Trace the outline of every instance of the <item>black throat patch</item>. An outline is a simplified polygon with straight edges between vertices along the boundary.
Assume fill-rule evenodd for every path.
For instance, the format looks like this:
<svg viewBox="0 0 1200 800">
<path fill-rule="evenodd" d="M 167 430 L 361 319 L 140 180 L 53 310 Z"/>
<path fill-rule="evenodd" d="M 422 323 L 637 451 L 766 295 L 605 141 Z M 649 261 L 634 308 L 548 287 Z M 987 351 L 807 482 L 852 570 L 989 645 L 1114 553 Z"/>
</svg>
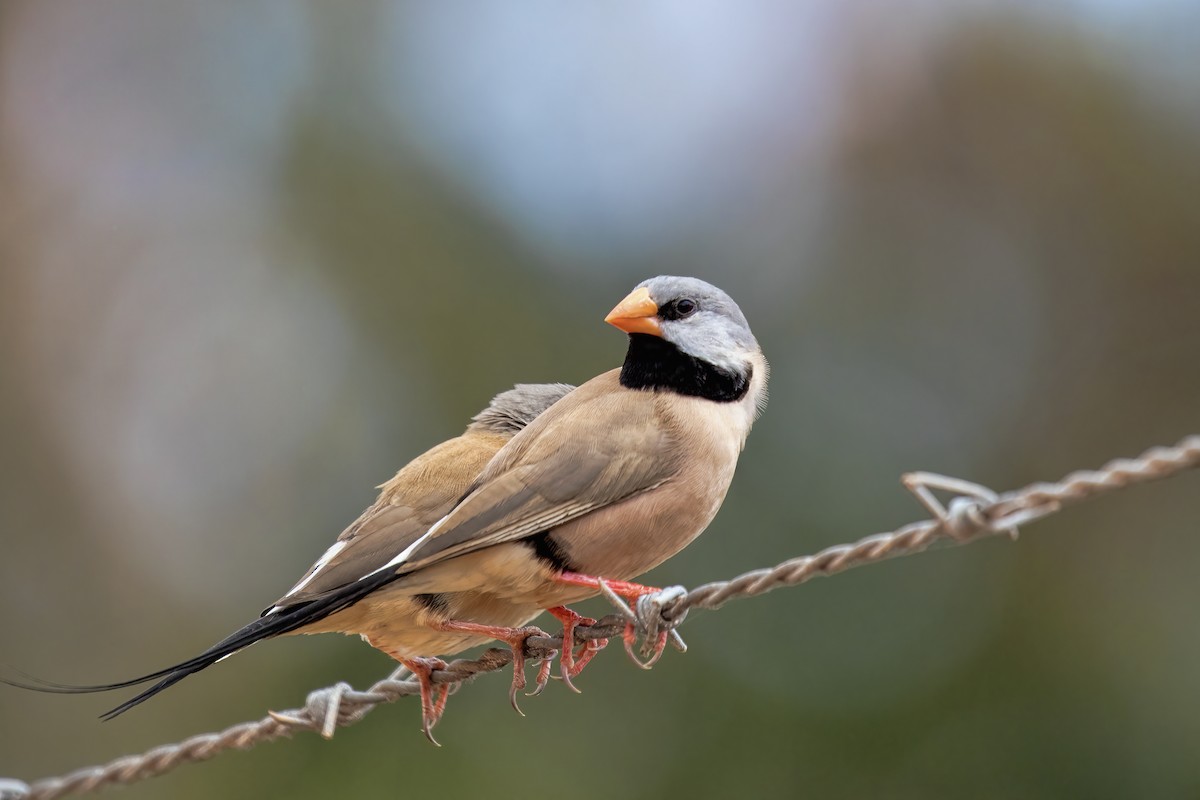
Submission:
<svg viewBox="0 0 1200 800">
<path fill-rule="evenodd" d="M 655 335 L 634 333 L 629 335 L 630 343 L 620 376 L 621 386 L 633 389 L 666 389 L 683 395 L 700 397 L 718 402 L 737 402 L 748 393 L 752 372 L 748 367 L 744 374 L 725 370 L 705 361 L 683 353 L 673 344 Z"/>
</svg>

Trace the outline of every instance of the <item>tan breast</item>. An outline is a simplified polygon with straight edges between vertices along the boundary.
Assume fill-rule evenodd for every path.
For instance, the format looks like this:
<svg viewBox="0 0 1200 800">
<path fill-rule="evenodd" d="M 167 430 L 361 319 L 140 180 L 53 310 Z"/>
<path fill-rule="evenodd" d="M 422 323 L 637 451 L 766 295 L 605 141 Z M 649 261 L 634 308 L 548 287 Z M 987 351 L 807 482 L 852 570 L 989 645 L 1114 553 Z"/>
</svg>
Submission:
<svg viewBox="0 0 1200 800">
<path fill-rule="evenodd" d="M 679 465 L 675 473 L 662 484 L 614 504 L 595 511 L 555 529 L 555 539 L 564 545 L 569 559 L 585 574 L 622 580 L 632 580 L 670 558 L 692 542 L 710 524 L 722 504 L 732 480 L 737 461 L 765 393 L 766 365 L 764 360 L 745 399 L 737 403 L 720 403 L 667 393 L 658 394 L 652 407 L 659 425 L 667 430 L 677 452 L 663 454 Z M 589 595 L 584 591 L 549 585 L 541 587 L 536 601 L 543 605 L 565 604 Z"/>
</svg>

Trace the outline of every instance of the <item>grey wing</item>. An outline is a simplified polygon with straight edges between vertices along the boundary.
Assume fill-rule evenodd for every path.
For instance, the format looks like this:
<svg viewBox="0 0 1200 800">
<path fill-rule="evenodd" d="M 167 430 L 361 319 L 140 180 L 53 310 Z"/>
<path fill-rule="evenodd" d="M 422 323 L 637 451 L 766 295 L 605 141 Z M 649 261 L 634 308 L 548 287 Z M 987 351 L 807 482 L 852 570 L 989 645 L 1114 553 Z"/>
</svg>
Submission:
<svg viewBox="0 0 1200 800">
<path fill-rule="evenodd" d="M 380 502 L 370 508 L 356 523 L 346 530 L 295 586 L 277 602 L 273 608 L 285 607 L 318 599 L 368 575 L 385 565 L 398 552 L 417 540 L 436 520 L 430 521 L 409 507 Z"/>
<path fill-rule="evenodd" d="M 563 412 L 555 414 L 554 409 L 501 450 L 472 491 L 396 570 L 405 574 L 458 555 L 537 534 L 662 484 L 678 471 L 677 444 L 669 428 L 660 422 L 651 393 L 634 396 L 602 397 L 586 402 L 559 401 Z"/>
<path fill-rule="evenodd" d="M 421 537 L 451 509 L 501 444 L 502 440 L 494 437 L 464 436 L 440 444 L 413 460 L 384 485 L 380 497 L 354 522 L 274 607 L 278 608 L 321 598 L 375 572 Z"/>
</svg>

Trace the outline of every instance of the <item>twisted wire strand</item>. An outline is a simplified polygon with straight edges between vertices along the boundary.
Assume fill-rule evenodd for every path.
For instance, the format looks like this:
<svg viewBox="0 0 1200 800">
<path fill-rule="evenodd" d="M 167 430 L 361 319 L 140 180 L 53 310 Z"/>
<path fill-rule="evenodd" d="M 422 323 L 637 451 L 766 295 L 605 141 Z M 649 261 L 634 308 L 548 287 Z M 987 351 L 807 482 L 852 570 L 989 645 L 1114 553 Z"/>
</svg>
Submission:
<svg viewBox="0 0 1200 800">
<path fill-rule="evenodd" d="M 674 586 L 640 599 L 636 607 L 575 630 L 575 643 L 619 636 L 628 621 L 635 622 L 647 639 L 678 626 L 692 607 L 714 610 L 732 600 L 759 595 L 777 588 L 798 585 L 818 576 L 834 575 L 850 568 L 923 551 L 939 541 L 963 543 L 991 535 L 1016 535 L 1017 528 L 1085 500 L 1142 483 L 1163 479 L 1200 465 L 1200 435 L 1192 435 L 1171 447 L 1156 447 L 1133 459 L 1117 459 L 1096 470 L 1075 471 L 1056 483 L 1036 483 L 1000 495 L 965 481 L 924 473 L 906 475 L 903 482 L 931 512 L 932 518 L 783 562 L 771 568 L 750 571 L 731 580 L 708 583 L 688 591 Z M 0 800 L 45 800 L 95 791 L 106 786 L 128 784 L 166 773 L 182 764 L 204 761 L 230 749 L 243 750 L 308 729 L 329 738 L 338 727 L 354 724 L 378 705 L 419 693 L 419 683 L 391 676 L 360 692 L 343 682 L 311 692 L 302 708 L 270 713 L 260 720 L 238 724 L 216 733 L 203 734 L 109 762 L 29 784 L 13 779 L 0 779 Z M 510 651 L 493 647 L 474 660 L 458 659 L 432 674 L 433 682 L 459 686 L 512 663 Z M 526 656 L 536 659 L 552 658 L 562 646 L 562 636 L 534 636 L 526 642 Z M 957 495 L 943 508 L 929 490 L 946 490 Z"/>
<path fill-rule="evenodd" d="M 662 619 L 670 621 L 694 607 L 715 610 L 730 600 L 759 595 L 777 588 L 797 585 L 819 576 L 830 576 L 851 568 L 922 551 L 942 539 L 963 542 L 987 535 L 1014 534 L 1017 526 L 1038 520 L 1070 505 L 1137 484 L 1163 479 L 1200 465 L 1200 435 L 1188 436 L 1172 447 L 1155 447 L 1136 459 L 1116 459 L 1097 470 L 1074 471 L 1057 483 L 1037 483 L 987 499 L 960 497 L 943 516 L 909 524 L 894 531 L 868 536 L 854 543 L 831 546 L 813 555 L 789 560 L 770 568 L 751 571 L 728 581 L 710 582 L 687 592 L 685 596 L 660 606 Z"/>
</svg>

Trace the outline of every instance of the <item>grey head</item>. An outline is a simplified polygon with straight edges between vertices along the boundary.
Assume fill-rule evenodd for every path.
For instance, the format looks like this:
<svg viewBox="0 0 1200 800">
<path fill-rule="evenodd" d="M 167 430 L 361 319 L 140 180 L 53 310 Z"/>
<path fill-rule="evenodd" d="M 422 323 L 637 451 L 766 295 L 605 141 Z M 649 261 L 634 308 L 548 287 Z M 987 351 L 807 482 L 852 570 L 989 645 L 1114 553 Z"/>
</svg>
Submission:
<svg viewBox="0 0 1200 800">
<path fill-rule="evenodd" d="M 718 287 L 697 278 L 676 276 L 658 276 L 642 282 L 637 288 L 645 288 L 657 306 L 662 338 L 673 344 L 682 352 L 721 368 L 737 371 L 743 370 L 753 355 L 761 351 L 743 313 L 731 297 Z"/>
<path fill-rule="evenodd" d="M 576 387 L 563 383 L 545 384 L 516 384 L 514 388 L 500 393 L 493 397 L 487 408 L 475 415 L 468 429 L 510 435 L 519 432 L 543 412 Z"/>
</svg>

